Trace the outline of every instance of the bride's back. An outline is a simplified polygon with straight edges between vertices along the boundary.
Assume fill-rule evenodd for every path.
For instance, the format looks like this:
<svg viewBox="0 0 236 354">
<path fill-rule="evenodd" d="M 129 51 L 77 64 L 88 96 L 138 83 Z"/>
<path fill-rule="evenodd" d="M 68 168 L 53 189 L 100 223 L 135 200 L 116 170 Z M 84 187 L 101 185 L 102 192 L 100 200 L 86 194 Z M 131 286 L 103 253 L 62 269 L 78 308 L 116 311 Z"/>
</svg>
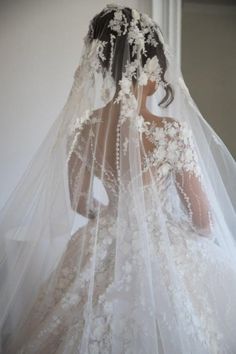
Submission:
<svg viewBox="0 0 236 354">
<path fill-rule="evenodd" d="M 107 166 L 112 169 L 114 174 L 116 174 L 117 153 L 122 153 L 117 151 L 117 141 L 119 133 L 118 120 L 119 113 L 115 108 L 114 110 L 110 109 L 111 110 L 103 109 L 102 111 L 102 115 L 99 115 L 98 110 L 95 114 L 99 121 L 94 128 L 94 133 L 97 138 L 96 159 Z M 163 128 L 165 121 L 173 122 L 174 120 L 168 117 L 161 117 L 157 116 L 147 111 L 140 114 L 140 118 L 143 119 L 144 125 L 159 128 Z M 140 146 L 140 156 L 143 157 L 148 153 L 152 153 L 156 145 L 152 141 L 144 131 L 144 134 L 139 135 L 140 140 L 138 145 Z M 128 141 L 127 139 L 123 144 L 123 150 L 127 149 Z"/>
<path fill-rule="evenodd" d="M 101 165 L 104 165 L 111 169 L 116 177 L 117 171 L 117 155 L 124 153 L 127 148 L 129 142 L 128 138 L 120 144 L 120 149 L 117 149 L 118 139 L 120 139 L 119 133 L 118 120 L 116 116 L 109 114 L 107 118 L 105 115 L 103 115 L 102 122 L 98 123 L 97 130 L 97 140 L 96 157 L 97 161 L 99 161 Z M 152 130 L 160 128 L 164 128 L 166 122 L 175 122 L 174 118 L 166 117 L 162 117 L 156 116 L 151 113 L 147 111 L 143 113 L 138 117 L 143 121 L 143 125 L 147 127 L 152 125 Z M 139 145 L 141 159 L 148 155 L 152 154 L 156 146 L 151 136 L 153 134 L 148 134 L 148 130 L 146 131 L 144 130 L 142 134 L 138 138 L 136 143 L 138 147 Z M 126 160 L 129 161 L 128 157 Z M 123 151 L 118 151 L 121 149 Z M 121 133 L 124 135 L 124 132 Z"/>
</svg>

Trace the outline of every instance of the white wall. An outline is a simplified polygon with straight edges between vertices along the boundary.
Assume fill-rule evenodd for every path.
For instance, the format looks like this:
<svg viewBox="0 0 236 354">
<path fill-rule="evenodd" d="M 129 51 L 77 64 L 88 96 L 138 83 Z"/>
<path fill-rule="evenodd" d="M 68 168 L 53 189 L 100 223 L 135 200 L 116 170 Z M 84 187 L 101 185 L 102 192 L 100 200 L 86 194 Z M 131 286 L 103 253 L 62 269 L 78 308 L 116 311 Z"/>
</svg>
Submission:
<svg viewBox="0 0 236 354">
<path fill-rule="evenodd" d="M 38 147 L 63 106 L 72 84 L 73 74 L 78 64 L 83 38 L 87 32 L 89 20 L 107 4 L 106 0 L 87 1 L 77 0 L 1 0 L 0 5 L 0 167 L 0 207 L 3 205 Z M 129 0 L 115 2 L 136 8 L 141 11 L 151 14 L 151 0 Z"/>
</svg>

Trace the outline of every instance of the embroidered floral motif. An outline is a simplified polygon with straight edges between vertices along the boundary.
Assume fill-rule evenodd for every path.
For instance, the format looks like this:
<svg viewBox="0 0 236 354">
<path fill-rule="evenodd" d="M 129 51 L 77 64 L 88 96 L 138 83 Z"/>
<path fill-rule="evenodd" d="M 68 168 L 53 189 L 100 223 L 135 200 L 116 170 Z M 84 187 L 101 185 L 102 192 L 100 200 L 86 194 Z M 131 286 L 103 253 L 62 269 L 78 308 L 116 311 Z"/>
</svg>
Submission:
<svg viewBox="0 0 236 354">
<path fill-rule="evenodd" d="M 125 35 L 127 32 L 128 23 L 126 17 L 123 13 L 120 8 L 116 8 L 116 10 L 114 13 L 114 18 L 111 20 L 110 21 L 108 27 L 109 27 L 115 32 L 117 32 L 118 36 Z M 109 9 L 114 9 L 113 7 L 109 7 Z"/>
<path fill-rule="evenodd" d="M 132 46 L 133 44 L 132 54 L 134 57 L 136 53 L 141 53 L 141 51 L 144 55 L 146 53 L 145 46 L 145 40 L 144 35 L 137 26 L 135 21 L 133 19 L 131 22 L 131 26 L 129 30 L 128 37 L 128 41 Z"/>
<path fill-rule="evenodd" d="M 156 81 L 156 84 L 161 83 L 161 76 L 162 70 L 159 63 L 157 55 L 152 58 L 148 58 L 143 70 L 143 71 L 146 75 L 148 79 L 152 81 Z M 162 83 L 162 85 L 167 85 L 167 83 Z"/>
<path fill-rule="evenodd" d="M 76 130 L 81 130 L 82 127 L 84 123 L 88 122 L 90 118 L 91 114 L 90 110 L 86 110 L 82 115 L 76 118 L 73 122 L 70 127 L 70 132 L 72 133 Z"/>
<path fill-rule="evenodd" d="M 140 133 L 146 132 L 148 129 L 149 124 L 150 126 L 150 122 L 144 120 L 144 119 L 140 114 L 135 120 L 135 124 L 137 128 Z"/>
<path fill-rule="evenodd" d="M 128 143 L 129 141 L 127 137 L 126 137 L 124 142 L 123 143 L 123 155 L 125 156 L 127 152 L 128 147 Z"/>
<path fill-rule="evenodd" d="M 135 22 L 139 21 L 140 19 L 140 14 L 136 9 L 132 9 L 132 15 Z"/>
<path fill-rule="evenodd" d="M 158 166 L 161 162 L 166 162 L 176 169 L 178 171 L 185 170 L 193 173 L 200 178 L 201 175 L 195 150 L 191 131 L 185 122 L 169 121 L 167 119 L 163 119 L 164 127 L 157 127 L 155 123 L 147 124 L 147 121 L 144 126 L 144 120 L 138 118 L 140 132 L 144 132 L 146 137 L 156 146 L 152 151 L 147 153 L 144 163 L 145 166 L 144 171 L 153 165 Z"/>
<path fill-rule="evenodd" d="M 98 41 L 97 49 L 95 50 L 97 50 L 97 54 L 99 58 L 103 61 L 107 60 L 106 59 L 106 58 L 104 54 L 104 49 L 107 43 L 106 41 Z"/>
</svg>

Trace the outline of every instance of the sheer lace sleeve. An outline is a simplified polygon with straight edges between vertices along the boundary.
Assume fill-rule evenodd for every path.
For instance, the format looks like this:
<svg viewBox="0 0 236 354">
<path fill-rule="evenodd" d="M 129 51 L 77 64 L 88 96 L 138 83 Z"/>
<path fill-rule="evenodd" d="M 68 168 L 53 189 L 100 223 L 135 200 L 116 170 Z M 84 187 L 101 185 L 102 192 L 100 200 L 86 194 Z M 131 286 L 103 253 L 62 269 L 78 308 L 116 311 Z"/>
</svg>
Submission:
<svg viewBox="0 0 236 354">
<path fill-rule="evenodd" d="M 198 157 L 196 153 L 191 131 L 185 123 L 180 123 L 179 129 L 177 137 L 178 147 L 178 157 L 175 162 L 174 171 L 174 178 L 177 189 L 181 199 L 186 209 L 192 228 L 200 234 L 204 236 L 210 236 L 212 229 L 212 220 L 211 209 L 204 186 L 204 183 L 198 161 Z"/>
<path fill-rule="evenodd" d="M 78 155 L 73 151 L 71 155 L 68 163 L 69 183 L 69 187 L 71 203 L 73 210 L 86 217 L 93 218 L 92 210 L 88 208 L 89 195 L 91 187 L 90 171 L 87 167 L 82 165 L 82 161 L 78 157 Z M 80 179 L 83 180 L 83 183 L 80 190 L 78 190 L 78 186 Z M 82 176 L 82 178 L 79 177 L 80 173 Z"/>
<path fill-rule="evenodd" d="M 89 137 L 87 133 L 88 128 L 86 127 L 81 135 L 78 131 L 75 135 L 68 161 L 68 172 L 69 188 L 71 204 L 73 210 L 86 217 L 93 219 L 95 215 L 94 209 L 97 203 L 93 196 L 93 175 L 91 172 L 91 164 L 89 152 Z"/>
</svg>

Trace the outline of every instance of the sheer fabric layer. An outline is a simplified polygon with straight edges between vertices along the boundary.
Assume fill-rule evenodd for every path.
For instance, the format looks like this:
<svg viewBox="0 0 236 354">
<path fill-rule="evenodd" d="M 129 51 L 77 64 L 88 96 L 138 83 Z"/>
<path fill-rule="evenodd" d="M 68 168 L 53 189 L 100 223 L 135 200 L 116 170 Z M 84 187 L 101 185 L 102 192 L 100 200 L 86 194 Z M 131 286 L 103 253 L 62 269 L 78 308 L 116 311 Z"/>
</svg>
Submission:
<svg viewBox="0 0 236 354">
<path fill-rule="evenodd" d="M 92 21 L 89 34 L 85 38 L 81 60 L 75 72 L 73 85 L 66 103 L 18 186 L 1 213 L 1 264 L 0 309 L 2 348 L 3 353 L 128 354 L 231 354 L 236 352 L 236 304 L 235 191 L 234 187 L 236 172 L 235 162 L 224 144 L 202 116 L 185 86 L 181 72 L 174 65 L 158 26 L 148 16 L 108 5 L 104 13 L 104 26 L 97 28 Z M 158 104 L 172 86 L 175 99 L 166 107 Z M 165 53 L 167 69 L 164 77 L 161 72 Z M 144 97 L 150 111 L 143 110 Z M 153 94 L 146 97 L 148 86 Z"/>
</svg>

